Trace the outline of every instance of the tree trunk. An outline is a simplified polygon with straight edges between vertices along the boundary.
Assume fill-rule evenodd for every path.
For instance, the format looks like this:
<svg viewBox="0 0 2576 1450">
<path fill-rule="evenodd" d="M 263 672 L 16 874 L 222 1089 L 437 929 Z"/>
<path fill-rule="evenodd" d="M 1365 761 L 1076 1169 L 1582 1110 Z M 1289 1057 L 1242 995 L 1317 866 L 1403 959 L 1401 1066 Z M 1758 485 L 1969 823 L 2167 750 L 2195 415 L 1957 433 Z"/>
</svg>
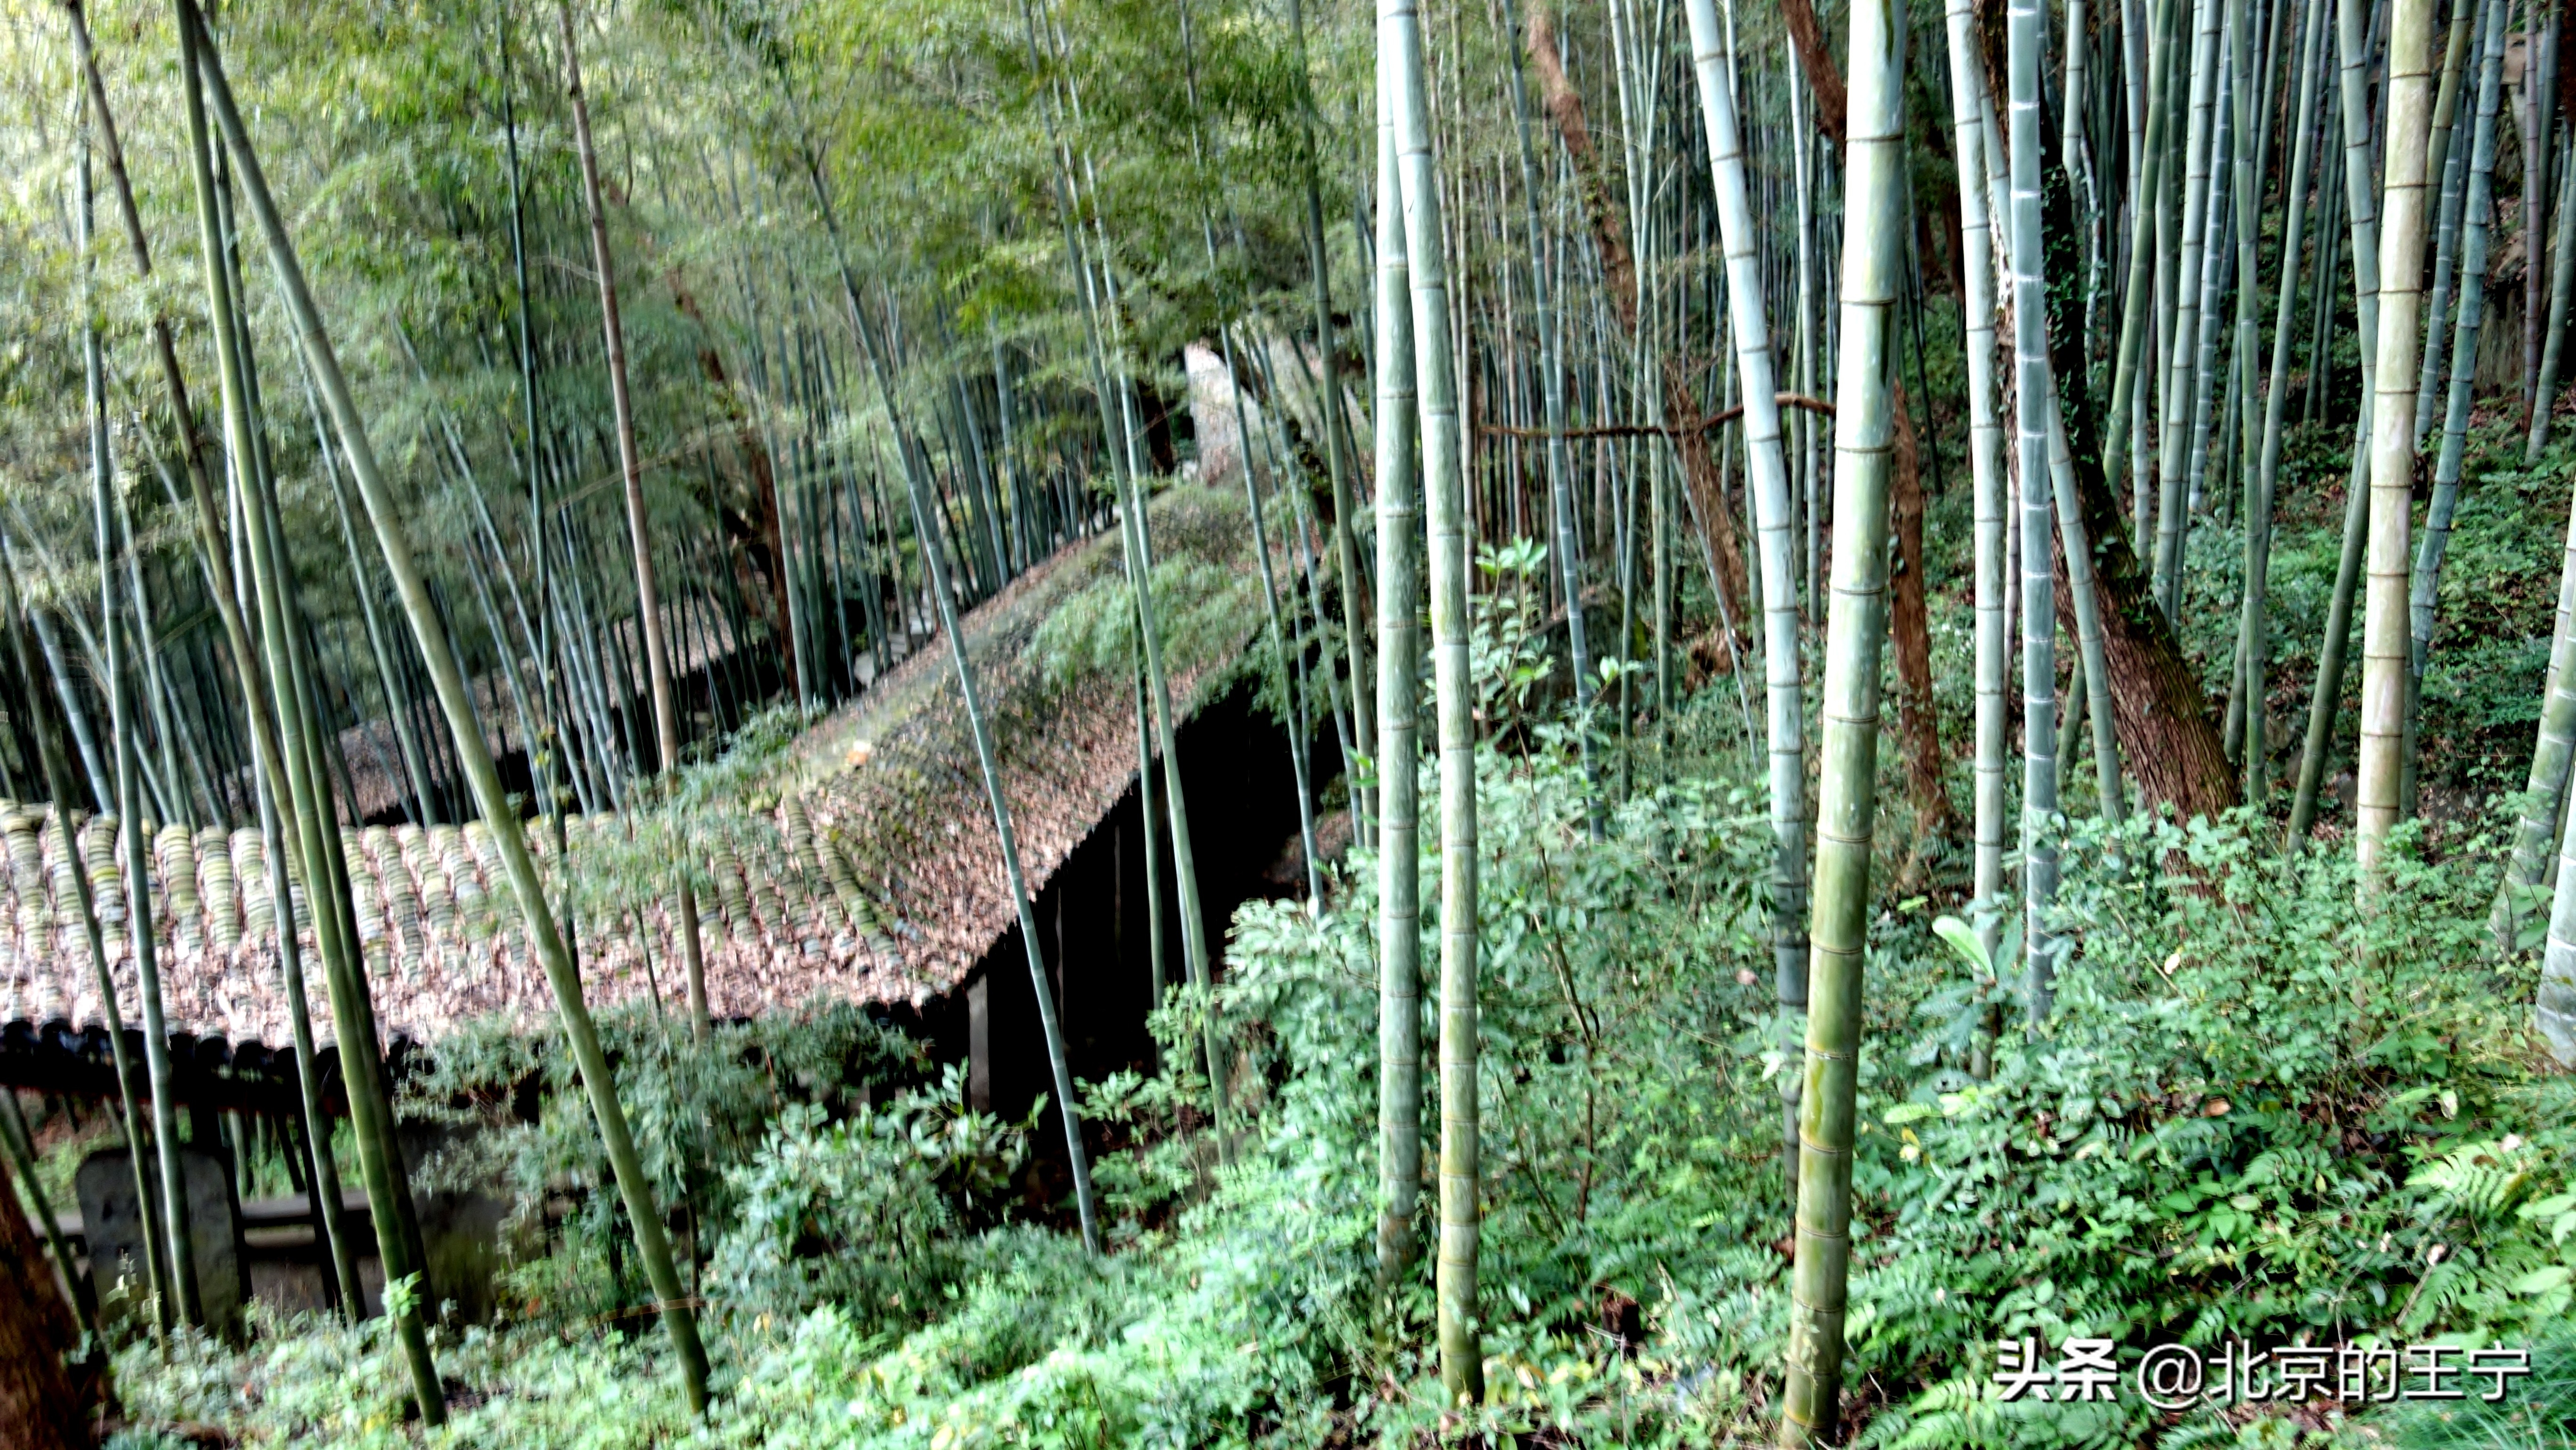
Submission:
<svg viewBox="0 0 2576 1450">
<path fill-rule="evenodd" d="M 1891 405 L 1894 433 L 1890 507 L 1899 556 L 1890 605 L 1890 624 L 1898 681 L 1897 705 L 1910 800 L 1916 813 L 1918 831 L 1926 838 L 1946 838 L 1956 833 L 1956 823 L 1946 789 L 1933 682 L 1932 653 L 1925 579 L 1924 509 L 1916 434 L 1910 420 L 1904 388 L 1895 386 Z"/>
<path fill-rule="evenodd" d="M 89 1396 L 80 1392 L 64 1361 L 75 1339 L 71 1316 L 24 1215 L 7 1156 L 0 1156 L 0 1450 L 69 1450 L 94 1444 L 89 1425 Z"/>
<path fill-rule="evenodd" d="M 2069 289 L 2053 289 L 2048 298 L 2049 361 L 2072 458 L 2083 529 L 2092 560 L 2105 666 L 2120 754 L 2137 779 L 2141 807 L 2169 804 L 2181 819 L 2217 815 L 2238 804 L 2235 773 L 2223 749 L 2221 721 L 2213 716 L 2195 668 L 2154 596 L 2152 578 L 2130 539 L 2130 520 L 2107 481 L 2095 410 L 2085 387 L 2079 298 Z M 2062 172 L 2051 170 L 2041 197 L 2047 276 L 2076 275 L 2081 242 Z"/>
<path fill-rule="evenodd" d="M 78 1331 L 86 1335 L 95 1331 L 90 1287 L 82 1278 L 79 1261 L 61 1231 L 54 1209 L 40 1182 L 31 1133 L 19 1106 L 15 1085 L 0 1087 L 0 1155 L 25 1182 L 27 1200 L 61 1279 L 63 1295 Z M 15 1208 L 17 1202 L 4 1181 L 0 1179 L 0 1214 Z"/>
<path fill-rule="evenodd" d="M 1781 0 L 1780 11 L 1796 52 L 1797 64 L 1816 99 L 1816 119 L 1819 130 L 1839 152 L 1844 144 L 1847 98 L 1843 77 L 1828 48 L 1826 39 L 1810 0 Z"/>
<path fill-rule="evenodd" d="M 668 277 L 676 308 L 702 330 L 697 354 L 701 372 L 714 395 L 721 416 L 732 429 L 750 490 L 749 513 L 711 491 L 704 502 L 715 516 L 734 557 L 735 576 L 745 598 L 755 602 L 754 617 L 768 625 L 784 650 L 793 650 L 793 639 L 785 624 L 789 617 L 786 575 L 774 465 L 767 446 L 734 385 L 696 301 L 675 270 Z"/>
</svg>

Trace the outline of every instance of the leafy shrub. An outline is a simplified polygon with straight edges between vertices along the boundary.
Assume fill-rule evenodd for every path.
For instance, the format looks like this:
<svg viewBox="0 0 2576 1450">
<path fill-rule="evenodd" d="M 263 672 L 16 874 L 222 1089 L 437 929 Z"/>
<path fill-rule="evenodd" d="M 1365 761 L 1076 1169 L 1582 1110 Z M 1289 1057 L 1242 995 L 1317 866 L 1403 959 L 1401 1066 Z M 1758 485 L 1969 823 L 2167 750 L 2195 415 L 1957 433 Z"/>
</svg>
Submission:
<svg viewBox="0 0 2576 1450">
<path fill-rule="evenodd" d="M 950 1276 L 948 1239 L 976 1197 L 1000 1189 L 1022 1157 L 1041 1106 L 1016 1125 L 963 1108 L 963 1070 L 951 1064 L 938 1092 L 907 1091 L 882 1108 L 865 1104 L 838 1122 L 816 1103 L 791 1104 L 782 1111 L 749 1163 L 726 1172 L 727 1197 L 736 1205 L 731 1227 L 717 1243 L 709 1268 L 716 1302 L 735 1313 L 800 1314 L 828 1302 L 844 1306 L 855 1324 L 871 1327 L 917 1321 Z"/>
<path fill-rule="evenodd" d="M 199 1435 L 172 1432 L 207 1425 L 239 1427 L 244 1444 L 312 1444 L 339 1450 L 391 1450 L 419 1445 L 424 1437 L 408 1413 L 409 1380 L 382 1318 L 347 1325 L 325 1316 L 280 1317 L 254 1304 L 250 1349 L 238 1352 L 191 1332 L 173 1336 L 166 1356 L 144 1341 L 119 1352 L 116 1383 L 132 1428 L 122 1443 L 140 1450 L 204 1443 Z M 522 1326 L 432 1331 L 434 1350 L 450 1387 L 449 1426 L 427 1439 L 433 1445 L 511 1450 L 583 1450 L 679 1443 L 688 1418 L 659 1335 L 559 1334 L 550 1328 Z"/>
<path fill-rule="evenodd" d="M 1929 1388 L 1882 1425 L 1886 1444 L 2131 1444 L 2139 1426 L 2078 1407 L 1996 1403 L 1982 1376 L 1996 1338 L 2109 1336 L 2133 1352 L 2151 1344 L 2415 1342 L 2522 1343 L 2565 1313 L 2575 1145 L 2566 1079 L 2546 1075 L 2527 1033 L 2528 965 L 2494 971 L 2482 932 L 2493 859 L 2474 848 L 2437 865 L 2415 855 L 2402 835 L 2374 911 L 2355 912 L 2353 864 L 2344 852 L 2273 861 L 2268 831 L 2242 822 L 2079 830 L 2061 916 L 2074 941 L 2046 1027 L 1999 1043 L 1989 1081 L 1959 1072 L 1958 1031 L 1939 1023 L 1917 1038 L 1907 1078 L 1883 1077 L 1864 1098 L 1854 1183 L 1871 1242 L 1856 1267 L 1852 1340 L 1864 1363 L 1910 1371 Z M 1958 1003 L 1956 990 L 1925 999 L 1934 1019 Z"/>
<path fill-rule="evenodd" d="M 794 1107 L 851 1112 L 873 1085 L 902 1082 L 922 1072 L 921 1046 L 844 1003 L 821 1002 L 745 1024 L 721 1024 L 700 1044 L 644 1003 L 600 1013 L 600 1034 L 615 1066 L 621 1099 L 657 1201 L 694 1223 L 725 1225 L 736 1215 L 735 1191 L 726 1171 L 750 1162 L 768 1139 L 772 1121 Z M 516 1203 L 518 1228 L 541 1227 L 549 1201 L 563 1213 L 547 1258 L 515 1267 L 504 1286 L 509 1297 L 539 1312 L 574 1318 L 619 1312 L 643 1291 L 613 1270 L 623 1262 L 624 1213 L 577 1069 L 550 1037 L 486 1022 L 441 1043 L 431 1063 L 404 1086 L 402 1111 L 462 1130 L 418 1168 L 428 1185 L 495 1188 Z"/>
</svg>

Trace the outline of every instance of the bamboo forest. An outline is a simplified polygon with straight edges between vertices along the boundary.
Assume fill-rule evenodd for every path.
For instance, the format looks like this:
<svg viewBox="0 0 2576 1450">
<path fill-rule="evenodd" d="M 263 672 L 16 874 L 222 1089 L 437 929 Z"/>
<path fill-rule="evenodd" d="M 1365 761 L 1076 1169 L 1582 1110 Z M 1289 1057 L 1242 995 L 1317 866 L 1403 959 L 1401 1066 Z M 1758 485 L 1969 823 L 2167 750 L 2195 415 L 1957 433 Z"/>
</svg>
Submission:
<svg viewBox="0 0 2576 1450">
<path fill-rule="evenodd" d="M 2576 1450 L 2576 29 L 2558 0 L 0 0 L 0 1449 L 1618 1447 Z"/>
</svg>

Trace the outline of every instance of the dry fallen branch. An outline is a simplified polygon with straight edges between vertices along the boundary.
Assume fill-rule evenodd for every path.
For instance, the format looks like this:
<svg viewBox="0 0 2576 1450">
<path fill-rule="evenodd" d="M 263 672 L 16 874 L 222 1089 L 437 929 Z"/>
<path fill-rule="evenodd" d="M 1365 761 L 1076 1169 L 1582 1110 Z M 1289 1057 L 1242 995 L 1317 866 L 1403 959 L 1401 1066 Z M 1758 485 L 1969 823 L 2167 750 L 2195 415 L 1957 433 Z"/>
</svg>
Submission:
<svg viewBox="0 0 2576 1450">
<path fill-rule="evenodd" d="M 1649 425 L 1614 425 L 1566 430 L 1563 436 L 1570 440 L 1577 439 L 1664 436 L 1678 435 L 1687 431 L 1706 431 L 1740 418 L 1743 410 L 1740 404 L 1704 418 L 1694 429 Z M 1777 406 L 1802 409 L 1830 417 L 1836 412 L 1832 402 L 1801 394 L 1782 392 L 1775 395 Z M 1555 436 L 1550 430 L 1484 425 L 1477 431 L 1488 436 L 1539 439 Z"/>
</svg>

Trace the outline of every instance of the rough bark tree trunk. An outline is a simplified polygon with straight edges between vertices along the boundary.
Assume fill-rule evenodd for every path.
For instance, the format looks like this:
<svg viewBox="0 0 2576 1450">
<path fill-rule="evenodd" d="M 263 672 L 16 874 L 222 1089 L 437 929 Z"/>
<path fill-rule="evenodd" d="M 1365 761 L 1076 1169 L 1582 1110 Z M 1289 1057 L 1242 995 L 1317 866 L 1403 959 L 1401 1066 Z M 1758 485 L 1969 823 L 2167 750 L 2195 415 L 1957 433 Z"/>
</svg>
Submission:
<svg viewBox="0 0 2576 1450">
<path fill-rule="evenodd" d="M 0 1156 L 0 1450 L 58 1450 L 91 1445 L 86 1412 L 90 1396 L 78 1393 L 63 1357 L 73 1338 L 71 1318 L 48 1263 L 22 1214 L 14 1177 L 4 1156 Z"/>
<path fill-rule="evenodd" d="M 1891 521 L 1897 538 L 1899 566 L 1891 582 L 1890 627 L 1898 678 L 1897 706 L 1909 792 L 1921 836 L 1952 837 L 1957 825 L 1945 785 L 1938 719 L 1934 701 L 1931 644 L 1925 579 L 1924 500 L 1920 479 L 1918 438 L 1910 420 L 1906 392 L 1900 384 L 1893 389 L 1894 451 L 1891 484 Z"/>
<path fill-rule="evenodd" d="M 1821 27 L 1810 0 L 1781 0 L 1780 9 L 1802 72 L 1817 102 L 1815 119 L 1819 130 L 1838 151 L 1843 148 L 1846 104 L 1846 91 L 1841 71 L 1832 58 Z"/>
<path fill-rule="evenodd" d="M 2156 603 L 2150 571 L 2131 544 L 2128 517 L 2104 473 L 2099 426 L 2082 354 L 2081 300 L 2071 288 L 2051 290 L 2048 339 L 2091 557 L 2114 721 L 2121 753 L 2137 778 L 2142 807 L 2170 804 L 2181 819 L 2215 815 L 2239 803 L 2237 779 L 2224 751 L 2221 722 L 2212 712 L 2194 663 L 2185 655 L 2171 623 Z M 2080 275 L 2083 241 L 2063 172 L 2051 169 L 2042 192 L 2046 276 Z"/>
<path fill-rule="evenodd" d="M 713 509 L 735 562 L 737 582 L 747 600 L 754 601 L 755 616 L 772 628 L 784 649 L 793 650 L 793 640 L 786 626 L 788 615 L 786 574 L 774 467 L 766 445 L 737 392 L 698 305 L 675 269 L 668 278 L 676 308 L 702 330 L 697 360 L 727 424 L 732 427 L 749 486 L 748 511 L 729 500 L 711 496 L 705 502 Z"/>
</svg>

